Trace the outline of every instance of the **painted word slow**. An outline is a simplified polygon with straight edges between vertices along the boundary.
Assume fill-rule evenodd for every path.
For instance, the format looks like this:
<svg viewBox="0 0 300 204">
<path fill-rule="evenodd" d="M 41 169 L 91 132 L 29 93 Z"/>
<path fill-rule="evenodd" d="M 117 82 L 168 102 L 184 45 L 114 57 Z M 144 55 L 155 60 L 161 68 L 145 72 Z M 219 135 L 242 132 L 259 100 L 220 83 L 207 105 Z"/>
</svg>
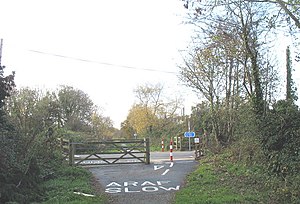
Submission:
<svg viewBox="0 0 300 204">
<path fill-rule="evenodd" d="M 180 186 L 172 187 L 169 186 L 171 181 L 162 181 L 152 182 L 148 181 L 140 182 L 141 183 L 134 181 L 126 181 L 128 182 L 120 183 L 116 182 L 112 182 L 107 185 L 106 184 L 106 188 L 105 192 L 108 193 L 131 193 L 148 192 L 167 191 L 175 191 L 179 190 Z"/>
</svg>

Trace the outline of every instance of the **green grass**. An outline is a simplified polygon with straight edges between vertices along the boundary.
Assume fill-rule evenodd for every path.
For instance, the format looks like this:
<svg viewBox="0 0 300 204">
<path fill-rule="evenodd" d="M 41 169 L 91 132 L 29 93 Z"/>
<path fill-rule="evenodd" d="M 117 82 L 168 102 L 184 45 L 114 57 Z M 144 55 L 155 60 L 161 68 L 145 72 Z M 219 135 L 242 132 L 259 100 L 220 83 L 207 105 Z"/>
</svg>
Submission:
<svg viewBox="0 0 300 204">
<path fill-rule="evenodd" d="M 107 198 L 104 194 L 99 192 L 99 190 L 96 190 L 95 184 L 92 181 L 92 174 L 83 168 L 66 166 L 59 169 L 55 174 L 55 178 L 49 180 L 43 183 L 42 188 L 44 189 L 45 193 L 43 204 L 91 204 L 95 203 L 96 204 L 107 203 Z M 87 197 L 82 195 L 78 195 L 74 194 L 75 191 L 84 193 L 89 194 L 96 195 L 96 197 Z"/>
<path fill-rule="evenodd" d="M 200 161 L 200 165 L 197 170 L 188 176 L 186 186 L 176 193 L 175 199 L 175 203 L 179 204 L 190 203 L 188 204 L 208 203 L 212 204 L 235 203 L 268 203 L 267 200 L 268 195 L 266 190 L 262 184 L 261 174 L 258 173 L 258 169 L 252 168 L 252 169 L 236 164 L 231 163 L 219 158 L 213 157 L 209 157 Z"/>
<path fill-rule="evenodd" d="M 156 146 L 152 145 L 151 147 L 150 145 L 150 151 L 153 152 L 158 152 L 162 151 L 162 150 L 161 146 Z"/>
</svg>

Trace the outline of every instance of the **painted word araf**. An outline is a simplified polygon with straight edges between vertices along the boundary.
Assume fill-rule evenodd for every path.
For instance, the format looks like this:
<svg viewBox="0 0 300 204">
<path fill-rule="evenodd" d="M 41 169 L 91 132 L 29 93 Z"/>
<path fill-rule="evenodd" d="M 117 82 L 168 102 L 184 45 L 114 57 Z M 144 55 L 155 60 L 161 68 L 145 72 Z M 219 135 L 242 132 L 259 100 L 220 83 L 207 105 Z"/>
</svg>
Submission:
<svg viewBox="0 0 300 204">
<path fill-rule="evenodd" d="M 108 193 L 123 193 L 121 192 L 129 193 L 148 192 L 155 192 L 161 190 L 166 191 L 179 190 L 180 186 L 179 185 L 175 187 L 168 187 L 162 186 L 168 184 L 172 181 L 159 181 L 155 182 L 145 181 L 144 182 L 139 184 L 139 182 L 133 181 L 129 181 L 122 183 L 112 182 L 107 185 L 106 184 L 106 188 L 105 192 Z"/>
</svg>

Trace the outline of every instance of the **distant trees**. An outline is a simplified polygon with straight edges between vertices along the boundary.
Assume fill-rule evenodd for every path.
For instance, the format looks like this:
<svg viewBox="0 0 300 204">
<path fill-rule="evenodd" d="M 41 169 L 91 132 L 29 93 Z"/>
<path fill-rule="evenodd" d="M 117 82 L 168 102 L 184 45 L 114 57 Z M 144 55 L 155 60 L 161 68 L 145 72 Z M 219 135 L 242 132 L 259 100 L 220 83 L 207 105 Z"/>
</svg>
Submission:
<svg viewBox="0 0 300 204">
<path fill-rule="evenodd" d="M 136 104 L 138 105 L 135 105 L 130 109 L 128 114 L 127 119 L 130 125 L 135 131 L 134 133 L 137 133 L 138 135 L 142 135 L 146 133 L 148 132 L 146 131 L 152 131 L 152 129 L 156 124 L 158 119 L 151 107 L 144 106 L 140 104 Z"/>
<path fill-rule="evenodd" d="M 137 103 L 145 107 L 151 107 L 153 110 L 155 115 L 163 105 L 162 96 L 163 88 L 164 87 L 160 84 L 153 85 L 147 84 L 143 85 L 139 85 L 134 91 L 135 94 L 138 101 Z"/>
<path fill-rule="evenodd" d="M 59 90 L 57 95 L 58 103 L 60 104 L 62 125 L 66 127 L 71 130 L 75 131 L 79 130 L 83 130 L 89 126 L 93 113 L 97 110 L 94 104 L 87 94 L 80 90 L 74 89 L 73 87 L 67 86 L 62 86 Z"/>
<path fill-rule="evenodd" d="M 178 125 L 176 122 L 176 117 L 178 117 L 178 111 L 182 106 L 181 99 L 177 98 L 169 99 L 163 94 L 163 86 L 160 84 L 145 84 L 137 87 L 134 91 L 137 99 L 137 103 L 133 105 L 129 112 L 126 120 L 122 124 L 121 130 L 128 136 L 132 138 L 135 133 L 140 137 L 149 137 L 153 138 L 170 137 L 170 135 L 174 135 L 178 134 Z M 175 130 L 175 134 L 171 132 Z M 177 128 L 173 128 L 176 126 L 177 124 Z"/>
<path fill-rule="evenodd" d="M 19 90 L 15 90 L 7 103 L 6 109 L 18 129 L 24 134 L 34 136 L 42 131 L 47 131 L 49 128 L 54 129 L 64 128 L 64 129 L 76 132 L 85 132 L 91 135 L 103 134 L 109 134 L 106 130 L 112 128 L 112 122 L 110 119 L 99 114 L 97 108 L 87 94 L 82 91 L 69 86 L 61 86 L 57 92 L 49 92 L 44 93 L 39 90 L 35 90 L 27 88 L 23 88 Z"/>
<path fill-rule="evenodd" d="M 96 139 L 110 139 L 114 137 L 115 136 L 115 132 L 117 132 L 117 131 L 113 126 L 113 122 L 109 117 L 105 116 L 102 115 L 95 111 L 92 115 L 91 118 L 91 125 L 93 137 Z"/>
<path fill-rule="evenodd" d="M 166 96 L 163 86 L 159 83 L 157 84 L 147 84 L 138 86 L 134 91 L 135 95 L 138 100 L 137 104 L 141 105 L 142 106 L 151 108 L 153 110 L 153 114 L 157 116 L 159 118 L 165 118 L 170 116 L 176 115 L 177 111 L 182 107 L 182 99 L 178 96 L 176 96 L 172 98 Z"/>
</svg>

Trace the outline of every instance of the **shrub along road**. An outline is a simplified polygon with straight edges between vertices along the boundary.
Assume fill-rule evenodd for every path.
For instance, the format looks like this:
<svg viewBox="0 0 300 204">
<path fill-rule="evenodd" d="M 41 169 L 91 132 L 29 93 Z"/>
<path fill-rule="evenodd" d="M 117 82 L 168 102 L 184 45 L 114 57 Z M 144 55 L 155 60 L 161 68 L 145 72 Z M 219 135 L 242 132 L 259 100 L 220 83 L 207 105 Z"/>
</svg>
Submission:
<svg viewBox="0 0 300 204">
<path fill-rule="evenodd" d="M 179 190 L 184 185 L 184 181 L 187 174 L 194 170 L 198 163 L 194 160 L 193 156 L 194 152 L 174 152 L 174 158 L 173 162 L 170 161 L 168 152 L 156 152 L 151 154 L 151 165 L 139 164 L 117 165 L 97 166 L 89 169 L 97 179 L 105 190 L 106 193 L 110 195 L 111 199 L 111 203 L 124 204 L 129 203 L 127 204 L 153 203 L 166 204 L 170 203 L 174 197 L 175 192 Z"/>
</svg>

